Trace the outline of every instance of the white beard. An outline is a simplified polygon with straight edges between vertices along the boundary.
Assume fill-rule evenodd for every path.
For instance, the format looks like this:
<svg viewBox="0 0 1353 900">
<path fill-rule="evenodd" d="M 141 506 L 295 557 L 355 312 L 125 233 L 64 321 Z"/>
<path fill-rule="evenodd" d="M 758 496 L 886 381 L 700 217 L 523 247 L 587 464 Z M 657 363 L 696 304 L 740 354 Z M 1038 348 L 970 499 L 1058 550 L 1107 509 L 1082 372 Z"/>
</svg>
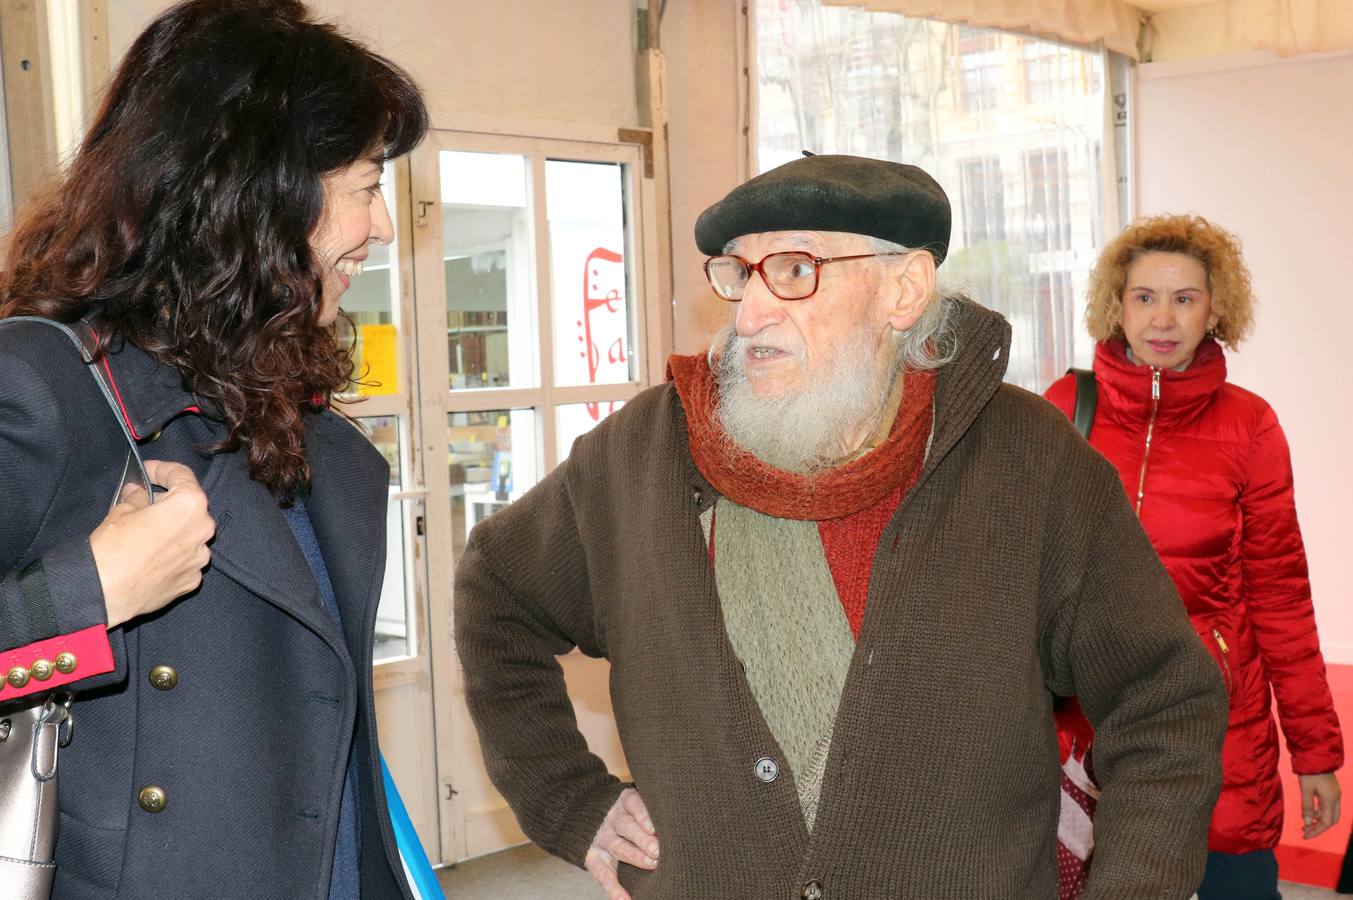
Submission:
<svg viewBox="0 0 1353 900">
<path fill-rule="evenodd" d="M 719 399 L 716 414 L 726 433 L 737 445 L 776 469 L 808 475 L 835 466 L 850 448 L 843 447 L 843 435 L 877 421 L 900 369 L 900 356 L 892 366 L 880 367 L 871 331 L 866 324 L 850 337 L 827 372 L 808 377 L 805 389 L 783 397 L 760 397 L 753 391 L 747 375 L 745 360 L 749 339 L 739 337 L 730 325 L 715 336 L 713 346 L 722 346 L 714 365 L 719 385 Z M 798 365 L 807 365 L 800 351 Z"/>
</svg>

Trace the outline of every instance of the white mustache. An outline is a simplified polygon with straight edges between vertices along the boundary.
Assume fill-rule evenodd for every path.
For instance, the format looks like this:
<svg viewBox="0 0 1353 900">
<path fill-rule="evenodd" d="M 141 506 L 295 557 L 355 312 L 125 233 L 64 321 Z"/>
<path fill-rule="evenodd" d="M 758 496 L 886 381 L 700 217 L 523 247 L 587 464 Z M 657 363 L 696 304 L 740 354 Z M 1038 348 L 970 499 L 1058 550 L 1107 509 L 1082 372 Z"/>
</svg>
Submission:
<svg viewBox="0 0 1353 900">
<path fill-rule="evenodd" d="M 786 346 L 758 337 L 742 337 L 731 331 L 723 347 L 723 355 L 740 372 L 745 369 L 745 357 L 749 352 L 754 353 L 760 350 L 768 350 L 774 352 L 782 352 L 790 355 L 802 366 L 806 361 L 806 354 L 802 346 Z"/>
</svg>

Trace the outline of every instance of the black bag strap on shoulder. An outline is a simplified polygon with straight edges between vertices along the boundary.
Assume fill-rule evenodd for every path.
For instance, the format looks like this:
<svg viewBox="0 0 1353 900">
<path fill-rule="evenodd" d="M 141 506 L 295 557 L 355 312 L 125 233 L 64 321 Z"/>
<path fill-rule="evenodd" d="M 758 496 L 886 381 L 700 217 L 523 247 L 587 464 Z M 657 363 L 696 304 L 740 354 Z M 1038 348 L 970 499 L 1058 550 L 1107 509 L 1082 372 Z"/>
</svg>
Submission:
<svg viewBox="0 0 1353 900">
<path fill-rule="evenodd" d="M 1075 404 L 1072 419 L 1076 428 L 1087 441 L 1090 437 L 1093 426 L 1097 403 L 1097 382 L 1093 370 L 1077 368 L 1067 369 L 1067 374 L 1074 374 L 1076 384 Z"/>
<path fill-rule="evenodd" d="M 86 367 L 96 382 L 127 443 L 129 450 L 123 468 L 122 482 L 113 498 L 113 504 L 117 502 L 121 488 L 129 484 L 134 484 L 145 490 L 150 501 L 154 501 L 154 493 L 140 455 L 137 442 L 121 412 L 120 407 L 107 377 L 94 359 L 97 348 L 91 329 L 86 328 L 90 333 L 86 338 L 69 326 L 53 320 L 35 316 L 14 316 L 0 319 L 0 327 L 8 323 L 29 322 L 49 326 L 61 332 L 73 343 Z"/>
</svg>

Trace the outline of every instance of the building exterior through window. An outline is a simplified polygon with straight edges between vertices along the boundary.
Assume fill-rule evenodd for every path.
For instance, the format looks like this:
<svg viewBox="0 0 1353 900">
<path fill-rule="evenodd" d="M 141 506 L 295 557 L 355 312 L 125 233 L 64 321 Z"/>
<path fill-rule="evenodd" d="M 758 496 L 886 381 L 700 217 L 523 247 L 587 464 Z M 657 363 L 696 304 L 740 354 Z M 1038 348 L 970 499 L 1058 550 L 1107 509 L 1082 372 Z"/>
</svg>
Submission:
<svg viewBox="0 0 1353 900">
<path fill-rule="evenodd" d="M 761 172 L 798 157 L 803 150 L 879 157 L 918 165 L 936 177 L 950 197 L 954 215 L 953 244 L 939 275 L 946 282 L 1006 316 L 1015 332 L 1007 380 L 1040 391 L 1073 364 L 1088 365 L 1093 346 L 1082 325 L 1083 293 L 1088 272 L 1103 241 L 1104 203 L 1118 201 L 1101 190 L 1105 124 L 1105 55 L 1027 36 L 847 7 L 825 6 L 818 0 L 756 0 L 757 151 Z"/>
</svg>

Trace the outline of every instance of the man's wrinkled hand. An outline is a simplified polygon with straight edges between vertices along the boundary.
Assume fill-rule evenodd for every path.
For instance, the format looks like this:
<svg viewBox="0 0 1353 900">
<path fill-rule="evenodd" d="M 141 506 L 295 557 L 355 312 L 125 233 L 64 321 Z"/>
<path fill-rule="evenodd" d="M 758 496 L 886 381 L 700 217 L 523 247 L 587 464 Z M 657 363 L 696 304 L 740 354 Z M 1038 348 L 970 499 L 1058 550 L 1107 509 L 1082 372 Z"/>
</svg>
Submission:
<svg viewBox="0 0 1353 900">
<path fill-rule="evenodd" d="M 605 817 L 585 857 L 585 868 L 602 888 L 608 900 L 631 900 L 631 896 L 620 884 L 618 877 L 618 865 L 623 862 L 647 870 L 655 870 L 659 853 L 658 841 L 650 815 L 639 793 L 634 788 L 627 788 L 619 796 Z"/>
</svg>

